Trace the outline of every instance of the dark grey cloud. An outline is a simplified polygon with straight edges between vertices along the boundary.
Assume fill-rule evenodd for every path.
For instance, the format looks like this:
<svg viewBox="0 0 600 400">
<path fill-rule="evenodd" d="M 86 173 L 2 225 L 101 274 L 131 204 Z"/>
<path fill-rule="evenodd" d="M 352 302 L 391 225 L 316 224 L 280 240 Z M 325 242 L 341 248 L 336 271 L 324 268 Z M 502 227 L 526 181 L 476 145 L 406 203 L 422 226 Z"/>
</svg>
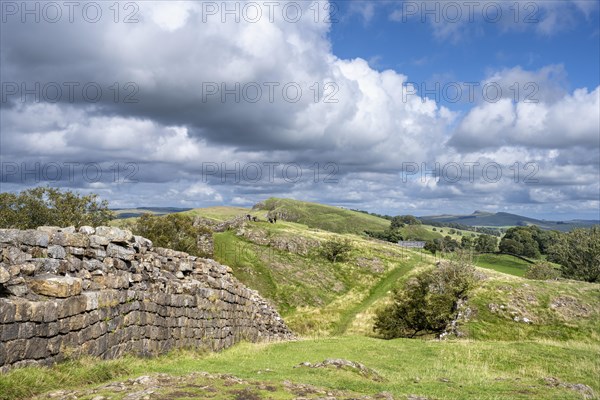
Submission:
<svg viewBox="0 0 600 400">
<path fill-rule="evenodd" d="M 46 184 L 98 192 L 116 206 L 145 205 L 198 206 L 227 203 L 246 206 L 269 196 L 294 197 L 392 213 L 452 209 L 499 208 L 507 203 L 539 212 L 538 203 L 579 202 L 584 213 L 598 206 L 594 180 L 598 173 L 598 88 L 568 92 L 563 83 L 545 85 L 540 103 L 533 106 L 502 100 L 496 103 L 479 102 L 463 117 L 431 101 L 415 97 L 403 102 L 403 91 L 409 78 L 393 71 L 375 72 L 364 59 L 342 60 L 332 54 L 328 36 L 329 25 L 306 19 L 298 22 L 222 23 L 218 20 L 204 22 L 200 2 L 140 2 L 139 23 L 123 24 L 106 17 L 93 24 L 78 19 L 75 23 L 25 23 L 12 19 L 2 25 L 0 61 L 3 89 L 19 89 L 2 102 L 0 133 L 3 169 L 2 191 Z M 407 165 L 461 163 L 475 161 L 499 163 L 505 172 L 516 162 L 539 162 L 539 184 L 526 186 L 515 184 L 508 174 L 496 183 L 463 178 L 457 182 L 417 176 L 406 179 Z M 104 173 L 100 179 L 81 177 L 50 179 L 41 172 L 23 176 L 5 169 L 23 163 L 48 168 L 51 163 L 74 163 L 99 165 Z M 562 66 L 551 66 L 534 72 L 516 68 L 490 72 L 490 78 L 502 82 L 535 80 L 544 83 L 565 80 Z M 302 178 L 279 174 L 274 180 L 249 178 L 240 171 L 256 163 L 265 175 L 268 163 L 302 166 Z M 42 93 L 39 103 L 30 94 L 20 99 L 21 84 L 31 89 L 37 83 L 51 94 L 54 82 L 65 91 L 55 104 Z M 213 84 L 230 88 L 240 85 L 238 102 L 234 96 L 206 95 Z M 286 99 L 281 90 L 285 84 L 301 86 L 303 94 L 296 103 Z M 206 167 L 240 168 L 239 177 L 207 173 Z M 114 178 L 114 166 L 135 165 L 135 174 L 124 180 L 130 169 Z M 261 87 L 262 97 L 254 103 L 252 88 Z M 102 89 L 102 98 L 91 102 L 95 87 Z M 65 84 L 76 82 L 72 99 Z M 274 97 L 270 102 L 268 88 L 276 82 Z M 88 99 L 81 91 L 88 84 Z M 313 98 L 317 86 L 322 96 Z M 338 182 L 324 181 L 329 175 Z M 332 162 L 336 171 L 325 168 Z"/>
</svg>

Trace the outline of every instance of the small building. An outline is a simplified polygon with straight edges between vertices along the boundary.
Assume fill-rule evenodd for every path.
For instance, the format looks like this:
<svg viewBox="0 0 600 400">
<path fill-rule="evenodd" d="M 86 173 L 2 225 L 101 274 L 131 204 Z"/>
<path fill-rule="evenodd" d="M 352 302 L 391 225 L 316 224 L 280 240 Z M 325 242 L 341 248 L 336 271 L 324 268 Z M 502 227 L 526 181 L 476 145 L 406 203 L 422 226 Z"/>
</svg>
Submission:
<svg viewBox="0 0 600 400">
<path fill-rule="evenodd" d="M 425 241 L 398 241 L 398 245 L 401 247 L 408 248 L 416 248 L 423 249 L 426 243 Z"/>
</svg>

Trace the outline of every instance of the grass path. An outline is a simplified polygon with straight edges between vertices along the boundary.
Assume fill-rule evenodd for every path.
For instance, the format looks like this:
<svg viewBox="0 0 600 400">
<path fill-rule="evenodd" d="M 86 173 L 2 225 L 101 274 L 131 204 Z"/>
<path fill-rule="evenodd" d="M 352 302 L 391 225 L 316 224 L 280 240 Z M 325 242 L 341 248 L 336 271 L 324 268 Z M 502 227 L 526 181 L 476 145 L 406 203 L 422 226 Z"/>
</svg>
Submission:
<svg viewBox="0 0 600 400">
<path fill-rule="evenodd" d="M 388 292 L 395 286 L 397 281 L 414 267 L 414 262 L 410 262 L 399 266 L 388 272 L 386 276 L 380 280 L 377 284 L 372 287 L 364 301 L 344 312 L 341 316 L 340 320 L 333 333 L 335 335 L 341 335 L 345 333 L 358 314 L 363 312 L 373 305 L 378 300 L 387 295 Z"/>
</svg>

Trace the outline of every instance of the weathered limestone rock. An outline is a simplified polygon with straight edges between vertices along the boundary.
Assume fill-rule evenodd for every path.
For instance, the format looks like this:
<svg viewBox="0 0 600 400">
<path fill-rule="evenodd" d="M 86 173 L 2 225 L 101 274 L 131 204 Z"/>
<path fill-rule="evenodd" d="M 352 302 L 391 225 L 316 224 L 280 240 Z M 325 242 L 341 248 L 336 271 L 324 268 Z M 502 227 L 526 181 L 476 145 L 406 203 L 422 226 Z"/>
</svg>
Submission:
<svg viewBox="0 0 600 400">
<path fill-rule="evenodd" d="M 19 237 L 20 231 L 16 229 L 0 229 L 0 243 L 15 243 Z"/>
<path fill-rule="evenodd" d="M 49 242 L 49 235 L 45 232 L 34 230 L 25 230 L 20 233 L 18 238 L 21 244 L 34 246 L 47 247 Z"/>
<path fill-rule="evenodd" d="M 80 233 L 56 232 L 52 234 L 51 240 L 50 240 L 52 244 L 67 247 L 67 246 L 74 247 L 87 247 L 89 244 L 89 238 L 87 235 Z"/>
<path fill-rule="evenodd" d="M 66 257 L 66 253 L 65 249 L 61 246 L 57 245 L 50 245 L 47 251 L 48 257 L 58 259 L 63 259 Z"/>
<path fill-rule="evenodd" d="M 35 258 L 30 260 L 35 266 L 37 271 L 44 273 L 57 274 L 60 267 L 60 261 L 56 259 L 46 258 Z"/>
<path fill-rule="evenodd" d="M 7 282 L 10 280 L 11 276 L 9 272 L 4 266 L 0 266 L 0 284 L 2 284 Z"/>
<path fill-rule="evenodd" d="M 101 226 L 96 228 L 96 235 L 102 236 L 107 238 L 110 242 L 121 243 L 125 243 L 130 241 L 134 238 L 132 232 L 128 230 L 124 230 L 114 227 Z"/>
<path fill-rule="evenodd" d="M 82 284 L 81 279 L 72 277 L 48 275 L 41 275 L 33 279 L 29 283 L 29 285 L 33 291 L 39 294 L 52 297 L 64 298 L 79 295 L 82 290 Z"/>
<path fill-rule="evenodd" d="M 95 234 L 95 228 L 88 226 L 81 226 L 78 231 L 80 233 L 86 234 L 87 235 L 91 235 Z"/>
<path fill-rule="evenodd" d="M 106 254 L 108 257 L 119 258 L 123 260 L 133 260 L 135 254 L 135 250 L 126 248 L 112 243 L 109 243 L 106 249 Z"/>
<path fill-rule="evenodd" d="M 89 238 L 91 247 L 98 247 L 107 246 L 110 242 L 110 241 L 107 237 L 96 235 L 90 235 Z"/>
<path fill-rule="evenodd" d="M 14 264 L 26 262 L 28 260 L 32 258 L 32 256 L 22 251 L 17 247 L 8 247 L 3 250 L 3 257 L 4 261 L 10 264 Z"/>
<path fill-rule="evenodd" d="M 27 276 L 32 275 L 35 273 L 36 269 L 35 265 L 30 263 L 25 263 L 20 266 L 20 270 L 21 274 Z"/>
</svg>

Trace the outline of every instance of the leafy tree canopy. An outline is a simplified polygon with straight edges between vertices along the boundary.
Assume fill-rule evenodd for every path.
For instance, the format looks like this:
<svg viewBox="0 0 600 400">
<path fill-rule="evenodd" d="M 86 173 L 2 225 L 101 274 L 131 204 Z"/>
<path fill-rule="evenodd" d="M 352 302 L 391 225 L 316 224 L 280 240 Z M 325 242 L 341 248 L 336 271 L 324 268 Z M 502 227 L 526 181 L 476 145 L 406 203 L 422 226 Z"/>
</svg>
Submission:
<svg viewBox="0 0 600 400">
<path fill-rule="evenodd" d="M 11 193 L 0 193 L 0 228 L 32 229 L 41 226 L 58 226 L 62 227 L 71 226 L 79 227 L 84 225 L 97 226 L 104 225 L 114 217 L 113 213 L 109 210 L 107 201 L 99 201 L 96 194 L 83 195 L 70 191 L 62 191 L 58 188 L 39 187 L 23 191 L 17 194 Z"/>
</svg>

